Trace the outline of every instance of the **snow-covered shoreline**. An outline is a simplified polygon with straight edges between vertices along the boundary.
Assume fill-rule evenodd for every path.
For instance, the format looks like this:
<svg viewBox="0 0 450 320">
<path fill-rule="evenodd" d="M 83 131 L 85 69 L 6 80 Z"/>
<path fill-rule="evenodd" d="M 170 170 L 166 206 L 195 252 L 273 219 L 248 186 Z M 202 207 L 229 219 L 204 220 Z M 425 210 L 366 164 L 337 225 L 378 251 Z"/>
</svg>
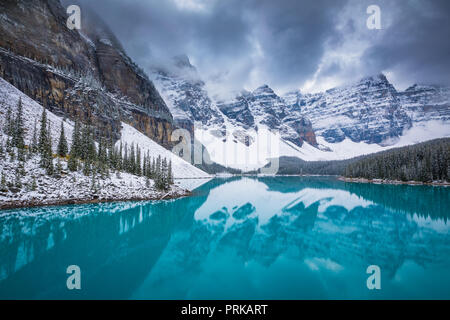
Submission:
<svg viewBox="0 0 450 320">
<path fill-rule="evenodd" d="M 0 188 L 0 210 L 6 209 L 45 206 L 107 202 L 138 201 L 170 199 L 192 195 L 190 191 L 177 185 L 172 185 L 168 191 L 161 191 L 156 189 L 154 181 L 127 173 L 120 173 L 112 172 L 107 176 L 103 177 L 99 175 L 94 179 L 90 176 L 85 176 L 81 171 L 69 172 L 66 161 L 61 161 L 62 171 L 60 175 L 55 177 L 47 176 L 44 169 L 39 167 L 39 157 L 35 157 L 25 163 L 24 169 L 27 174 L 21 179 L 22 189 L 14 186 Z M 18 165 L 16 161 L 0 161 L 0 169 L 9 185 L 15 180 L 14 168 Z"/>
<path fill-rule="evenodd" d="M 103 198 L 95 199 L 93 195 L 93 199 L 54 199 L 47 201 L 32 200 L 18 201 L 8 201 L 0 203 L 0 211 L 4 210 L 15 209 L 53 206 L 76 205 L 88 204 L 105 203 L 111 203 L 143 201 L 168 200 L 180 198 L 189 196 L 193 193 L 187 190 L 179 189 L 179 190 L 168 192 L 162 192 L 159 194 L 152 194 L 147 197 L 135 197 L 127 198 L 129 197 L 120 198 L 122 197 Z"/>
</svg>

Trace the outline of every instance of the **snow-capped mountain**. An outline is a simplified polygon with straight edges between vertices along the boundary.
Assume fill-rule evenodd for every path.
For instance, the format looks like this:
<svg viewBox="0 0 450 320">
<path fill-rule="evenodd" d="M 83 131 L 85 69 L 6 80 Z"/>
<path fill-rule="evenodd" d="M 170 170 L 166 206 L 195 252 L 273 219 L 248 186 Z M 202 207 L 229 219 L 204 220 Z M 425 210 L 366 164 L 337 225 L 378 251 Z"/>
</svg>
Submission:
<svg viewBox="0 0 450 320">
<path fill-rule="evenodd" d="M 244 128 L 251 128 L 258 129 L 259 126 L 264 126 L 273 131 L 278 131 L 283 139 L 301 147 L 305 141 L 314 146 L 317 146 L 316 138 L 310 121 L 306 116 L 288 107 L 284 99 L 279 96 L 267 85 L 264 85 L 251 92 L 244 91 L 231 101 L 218 101 L 218 107 L 233 123 Z"/>
<path fill-rule="evenodd" d="M 124 122 L 167 149 L 173 148 L 172 133 L 177 128 L 187 129 L 193 138 L 194 151 L 206 149 L 207 157 L 217 164 L 243 170 L 254 170 L 265 166 L 271 159 L 286 156 L 309 160 L 330 160 L 345 159 L 386 149 L 436 138 L 450 136 L 450 88 L 416 85 L 401 92 L 397 91 L 384 75 L 368 77 L 349 85 L 314 94 L 306 94 L 296 91 L 281 95 L 265 84 L 252 91 L 243 90 L 225 99 L 209 94 L 208 87 L 187 56 L 176 56 L 169 65 L 155 65 L 148 69 L 149 77 L 129 58 L 118 40 L 101 19 L 87 10 L 82 31 L 70 31 L 65 26 L 66 13 L 58 1 L 37 1 L 30 5 L 24 0 L 0 4 L 3 13 L 0 17 L 0 76 L 58 117 L 94 123 L 97 140 L 101 137 L 121 139 Z M 19 10 L 27 4 L 28 11 Z M 22 25 L 18 30 L 14 25 Z"/>
<path fill-rule="evenodd" d="M 268 163 L 268 159 L 280 156 L 301 156 L 298 151 L 305 141 L 316 147 L 317 142 L 310 122 L 305 116 L 288 109 L 286 103 L 267 85 L 261 87 L 252 92 L 242 91 L 233 98 L 228 100 L 223 100 L 210 96 L 196 69 L 186 56 L 179 56 L 174 58 L 172 65 L 163 67 L 151 67 L 150 76 L 156 87 L 165 101 L 174 117 L 174 122 L 180 127 L 189 130 L 201 144 L 205 146 L 211 160 L 225 166 L 242 170 L 254 170 L 262 167 Z"/>
<path fill-rule="evenodd" d="M 290 93 L 286 99 L 292 103 L 291 108 L 296 109 L 310 117 L 316 134 L 321 136 L 328 142 L 335 143 L 340 142 L 348 138 L 355 142 L 381 143 L 388 138 L 401 136 L 403 131 L 411 128 L 412 122 L 406 111 L 402 106 L 399 96 L 396 90 L 383 74 L 372 77 L 367 77 L 354 84 L 329 90 L 322 93 L 303 95 L 297 91 L 295 100 L 295 93 Z"/>
<path fill-rule="evenodd" d="M 176 124 L 187 129 L 186 124 L 192 125 L 194 124 L 206 127 L 221 127 L 224 123 L 224 118 L 209 96 L 205 88 L 205 84 L 200 78 L 195 67 L 192 66 L 186 55 L 173 57 L 173 65 L 168 67 L 156 66 L 152 68 L 151 75 L 156 87 L 168 106 L 172 114 Z"/>
<path fill-rule="evenodd" d="M 450 87 L 430 86 L 419 85 L 415 84 L 404 91 L 398 93 L 399 99 L 403 107 L 414 124 L 417 124 L 429 121 L 450 121 Z"/>
<path fill-rule="evenodd" d="M 348 85 L 313 94 L 303 94 L 298 90 L 279 96 L 267 85 L 263 85 L 251 92 L 243 90 L 230 99 L 222 99 L 208 95 L 205 84 L 186 56 L 175 58 L 171 72 L 158 70 L 153 72 L 152 78 L 176 119 L 189 119 L 196 124 L 195 137 L 204 144 L 215 162 L 244 170 L 252 170 L 276 156 L 289 156 L 311 161 L 330 160 L 340 160 L 441 137 L 450 136 L 450 89 L 434 86 L 413 86 L 404 91 L 397 91 L 383 74 L 367 77 Z M 271 143 L 256 141 L 263 132 L 262 140 L 269 139 Z M 256 153 L 260 154 L 257 161 L 249 160 Z"/>
</svg>

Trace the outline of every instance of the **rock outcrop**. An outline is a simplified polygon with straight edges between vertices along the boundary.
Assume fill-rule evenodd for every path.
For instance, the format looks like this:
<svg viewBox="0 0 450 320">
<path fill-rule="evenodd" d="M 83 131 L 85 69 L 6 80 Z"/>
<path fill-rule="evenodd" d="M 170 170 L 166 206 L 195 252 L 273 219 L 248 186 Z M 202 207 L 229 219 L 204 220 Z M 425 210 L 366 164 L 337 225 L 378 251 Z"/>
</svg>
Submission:
<svg viewBox="0 0 450 320">
<path fill-rule="evenodd" d="M 327 142 L 336 143 L 348 138 L 355 142 L 380 143 L 388 138 L 401 136 L 404 129 L 409 129 L 412 124 L 411 119 L 403 108 L 396 89 L 391 85 L 384 75 L 364 78 L 355 84 L 331 89 L 322 93 L 302 95 L 299 91 L 287 95 L 286 100 L 290 101 L 291 109 L 296 110 L 310 118 L 317 135 L 323 136 Z"/>
<path fill-rule="evenodd" d="M 171 146 L 170 137 L 173 127 L 173 118 L 165 103 L 152 83 L 141 69 L 137 67 L 127 55 L 116 38 L 98 18 L 89 13 L 84 21 L 83 30 L 70 30 L 66 25 L 67 16 L 64 9 L 57 0 L 39 1 L 20 0 L 12 1 L 8 0 L 0 2 L 0 76 L 56 114 L 65 116 L 94 124 L 98 135 L 118 139 L 120 135 L 120 121 L 128 123 L 157 142 L 167 147 Z"/>
</svg>

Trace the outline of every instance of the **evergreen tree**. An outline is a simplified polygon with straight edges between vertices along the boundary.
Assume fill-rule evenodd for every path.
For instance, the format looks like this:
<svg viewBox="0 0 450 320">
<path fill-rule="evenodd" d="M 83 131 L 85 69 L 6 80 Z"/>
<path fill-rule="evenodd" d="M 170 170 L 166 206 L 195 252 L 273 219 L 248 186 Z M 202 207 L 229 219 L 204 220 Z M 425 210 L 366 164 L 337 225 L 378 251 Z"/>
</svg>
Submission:
<svg viewBox="0 0 450 320">
<path fill-rule="evenodd" d="M 36 177 L 34 176 L 32 177 L 31 188 L 30 187 L 31 191 L 35 191 L 37 188 Z"/>
<path fill-rule="evenodd" d="M 76 158 L 81 158 L 82 150 L 81 141 L 80 124 L 78 120 L 76 120 L 75 123 L 74 129 L 72 135 L 72 144 L 70 152 L 70 156 Z"/>
<path fill-rule="evenodd" d="M 15 172 L 15 182 L 14 184 L 15 188 L 21 189 L 22 188 L 21 175 L 19 169 L 17 168 Z"/>
<path fill-rule="evenodd" d="M 141 158 L 141 151 L 138 144 L 137 149 L 136 158 L 135 169 L 135 173 L 137 176 L 141 176 L 142 175 Z"/>
<path fill-rule="evenodd" d="M 5 132 L 8 136 L 12 136 L 13 135 L 14 127 L 13 123 L 11 107 L 9 106 L 7 110 L 6 117 L 6 132 Z"/>
<path fill-rule="evenodd" d="M 380 179 L 384 179 L 406 181 L 412 181 L 430 182 L 434 180 L 444 181 L 448 181 L 448 168 L 450 164 L 449 152 L 450 148 L 450 139 L 446 138 L 426 142 L 411 146 L 394 149 L 371 155 L 362 157 L 353 161 L 345 170 L 345 176 L 353 178 Z"/>
<path fill-rule="evenodd" d="M 47 128 L 47 116 L 46 111 L 44 108 L 42 115 L 40 123 L 40 133 L 38 145 L 39 151 L 41 158 L 41 167 L 45 169 L 48 175 L 52 175 L 54 170 L 53 163 L 52 147 L 51 138 L 51 130 L 49 122 Z"/>
<path fill-rule="evenodd" d="M 128 164 L 129 170 L 128 172 L 132 174 L 136 174 L 136 161 L 135 152 L 134 143 L 132 143 L 130 151 L 130 159 L 129 157 Z"/>
<path fill-rule="evenodd" d="M 120 146 L 117 159 L 117 170 L 122 171 L 123 169 L 123 148 L 122 141 L 120 141 Z"/>
<path fill-rule="evenodd" d="M 169 186 L 168 175 L 168 167 L 167 160 L 165 157 L 162 161 L 161 166 L 161 176 L 163 188 L 163 190 L 168 190 Z"/>
<path fill-rule="evenodd" d="M 86 159 L 83 164 L 83 173 L 85 176 L 89 176 L 91 173 L 91 163 L 89 159 Z"/>
<path fill-rule="evenodd" d="M 68 144 L 65 136 L 64 127 L 64 123 L 62 120 L 61 125 L 61 127 L 59 140 L 57 150 L 58 155 L 61 157 L 66 157 L 68 152 Z"/>
<path fill-rule="evenodd" d="M 32 143 L 30 149 L 31 153 L 35 154 L 36 153 L 37 153 L 39 149 L 38 147 L 37 130 L 37 121 L 35 118 L 33 133 Z"/>
<path fill-rule="evenodd" d="M 61 178 L 61 175 L 63 170 L 60 158 L 57 158 L 56 168 L 55 169 L 54 176 L 57 178 Z"/>
<path fill-rule="evenodd" d="M 69 156 L 68 165 L 68 169 L 73 172 L 76 172 L 78 169 L 78 162 L 77 158 L 71 155 Z"/>
<path fill-rule="evenodd" d="M 45 108 L 42 113 L 41 119 L 40 122 L 40 132 L 38 144 L 39 152 L 42 156 L 47 150 L 48 144 L 49 139 L 48 141 L 47 122 L 47 116 Z"/>
<path fill-rule="evenodd" d="M 7 185 L 5 176 L 3 172 L 2 171 L 0 182 L 0 190 L 2 191 L 6 191 Z"/>
<path fill-rule="evenodd" d="M 23 110 L 22 101 L 20 97 L 19 99 L 16 118 L 14 122 L 13 137 L 13 146 L 17 147 L 19 149 L 23 149 L 25 148 L 24 137 L 24 131 L 23 114 Z"/>
<path fill-rule="evenodd" d="M 173 185 L 174 183 L 173 173 L 172 166 L 172 162 L 170 159 L 168 167 L 168 183 L 169 185 Z"/>
</svg>

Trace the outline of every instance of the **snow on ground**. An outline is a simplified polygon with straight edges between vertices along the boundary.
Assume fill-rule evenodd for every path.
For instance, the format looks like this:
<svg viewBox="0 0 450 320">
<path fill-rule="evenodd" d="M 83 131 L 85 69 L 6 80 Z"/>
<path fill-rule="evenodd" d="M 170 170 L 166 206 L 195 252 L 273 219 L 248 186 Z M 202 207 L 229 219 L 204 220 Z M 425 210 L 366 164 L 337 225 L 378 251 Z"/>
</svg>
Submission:
<svg viewBox="0 0 450 320">
<path fill-rule="evenodd" d="M 279 135 L 272 132 L 264 128 L 260 128 L 257 133 L 254 129 L 245 131 L 245 135 L 249 136 L 253 143 L 246 145 L 233 135 L 234 130 L 227 130 L 227 137 L 217 137 L 213 131 L 200 128 L 196 128 L 195 133 L 196 139 L 202 143 L 207 149 L 212 161 L 227 167 L 248 171 L 254 170 L 263 167 L 268 163 L 268 159 L 277 157 L 280 155 L 295 153 L 291 148 L 281 143 L 281 139 Z"/>
<path fill-rule="evenodd" d="M 212 130 L 196 129 L 195 136 L 208 150 L 212 161 L 228 167 L 249 171 L 261 168 L 268 164 L 270 158 L 289 157 L 295 157 L 307 161 L 320 161 L 343 160 L 374 153 L 390 149 L 414 144 L 438 138 L 450 137 L 450 123 L 434 120 L 417 125 L 404 132 L 402 136 L 394 140 L 386 141 L 383 145 L 360 142 L 354 142 L 348 138 L 338 143 L 329 143 L 321 136 L 317 136 L 319 149 L 305 142 L 301 148 L 290 142 L 284 140 L 278 135 L 264 128 L 258 131 L 250 130 L 245 132 L 255 142 L 247 146 L 231 134 L 234 129 L 228 128 L 228 137 L 217 137 Z"/>
<path fill-rule="evenodd" d="M 25 162 L 24 175 L 20 178 L 21 186 L 16 186 L 16 169 L 18 165 L 17 160 L 11 160 L 10 156 L 5 154 L 4 158 L 0 159 L 0 174 L 5 177 L 6 183 L 0 190 L 0 209 L 17 205 L 24 206 L 108 200 L 140 200 L 159 199 L 164 196 L 175 197 L 187 194 L 185 190 L 174 184 L 169 192 L 156 191 L 152 179 L 147 183 L 146 178 L 124 173 L 117 174 L 113 172 L 107 177 L 97 177 L 94 185 L 91 177 L 86 177 L 80 172 L 71 173 L 67 169 L 67 164 L 66 160 L 60 160 L 62 168 L 62 173 L 60 177 L 49 177 L 39 165 L 39 155 Z M 0 77 L 0 140 L 5 146 L 7 138 L 3 131 L 5 127 L 7 110 L 10 106 L 14 118 L 16 114 L 19 98 L 22 98 L 25 133 L 25 143 L 29 145 L 33 137 L 35 121 L 37 125 L 37 130 L 39 134 L 39 122 L 43 111 L 43 107 Z M 172 160 L 175 178 L 190 178 L 209 177 L 209 175 L 191 165 L 162 147 L 133 128 L 125 124 L 122 139 L 130 144 L 133 142 L 142 146 L 145 152 L 149 149 L 152 156 L 160 155 Z M 53 149 L 55 153 L 59 138 L 62 119 L 51 112 L 47 110 L 47 117 L 51 125 Z M 73 121 L 64 121 L 64 128 L 67 141 L 70 146 L 73 129 Z M 56 168 L 57 159 L 53 159 Z M 192 184 L 193 188 L 199 184 Z M 32 182 L 36 181 L 35 187 Z"/>
<path fill-rule="evenodd" d="M 4 126 L 6 122 L 6 115 L 9 106 L 11 108 L 13 120 L 16 114 L 19 98 L 22 98 L 23 112 L 23 118 L 25 130 L 25 143 L 29 145 L 32 139 L 33 135 L 35 120 L 37 127 L 37 136 L 39 136 L 39 131 L 40 127 L 39 123 L 43 112 L 43 107 L 6 81 L 0 77 L 0 127 Z M 62 119 L 51 112 L 47 110 L 47 118 L 50 123 L 52 136 L 52 145 L 55 152 L 59 138 Z M 72 134 L 73 130 L 73 122 L 68 120 L 64 121 L 64 129 L 67 141 L 71 145 Z"/>
<path fill-rule="evenodd" d="M 429 120 L 431 121 L 419 123 L 415 123 L 413 127 L 405 131 L 402 136 L 398 139 L 393 141 L 387 141 L 387 143 L 391 142 L 393 145 L 393 147 L 399 147 L 416 144 L 422 142 L 439 138 L 450 137 L 450 121 Z"/>
<path fill-rule="evenodd" d="M 62 204 L 96 201 L 154 200 L 158 200 L 167 195 L 173 197 L 187 194 L 184 190 L 177 186 L 172 186 L 170 191 L 158 191 L 154 188 L 154 184 L 151 179 L 148 185 L 145 177 L 139 177 L 125 173 L 111 173 L 109 177 L 97 178 L 93 184 L 91 176 L 85 176 L 81 171 L 75 172 L 69 172 L 67 169 L 67 161 L 61 161 L 63 172 L 60 178 L 46 176 L 44 169 L 40 168 L 39 164 L 40 160 L 38 155 L 25 163 L 25 175 L 20 179 L 22 187 L 18 188 L 15 184 L 15 172 L 18 165 L 17 160 L 11 162 L 9 159 L 0 159 L 0 173 L 5 176 L 7 189 L 0 188 L 0 209 L 17 206 L 28 206 Z M 36 180 L 36 190 L 32 188 L 33 180 Z M 56 166 L 56 160 L 54 162 Z"/>
<path fill-rule="evenodd" d="M 118 147 L 121 141 L 124 148 L 126 142 L 129 148 L 131 148 L 132 143 L 140 148 L 142 153 L 142 161 L 144 155 L 149 151 L 151 157 L 156 157 L 160 154 L 162 158 L 173 161 L 172 163 L 174 178 L 178 179 L 183 178 L 208 178 L 210 175 L 192 165 L 155 142 L 148 137 L 126 123 L 122 123 L 121 140 L 116 143 Z"/>
</svg>

